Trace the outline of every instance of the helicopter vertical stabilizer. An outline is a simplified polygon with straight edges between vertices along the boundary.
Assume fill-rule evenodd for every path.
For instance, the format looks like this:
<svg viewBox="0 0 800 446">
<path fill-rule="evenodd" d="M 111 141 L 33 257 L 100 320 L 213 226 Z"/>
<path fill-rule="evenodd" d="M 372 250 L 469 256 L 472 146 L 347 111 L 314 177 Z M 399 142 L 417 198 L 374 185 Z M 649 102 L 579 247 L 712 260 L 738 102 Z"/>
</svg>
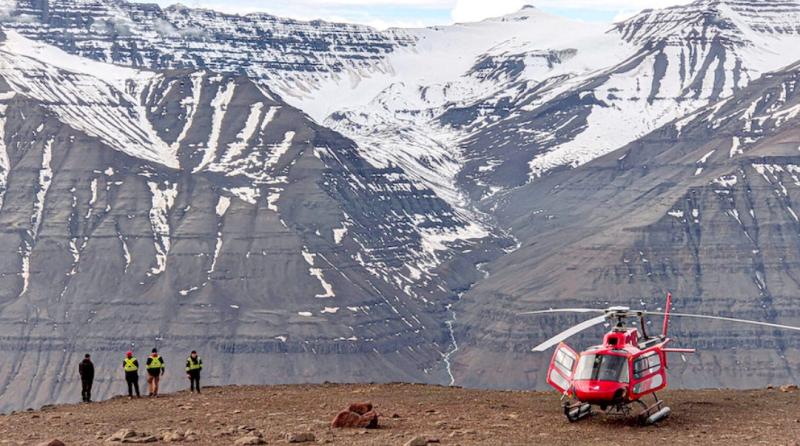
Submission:
<svg viewBox="0 0 800 446">
<path fill-rule="evenodd" d="M 668 292 L 666 305 L 663 324 L 662 334 L 665 339 L 668 333 L 669 321 L 670 314 L 672 303 L 672 297 L 670 292 Z"/>
</svg>

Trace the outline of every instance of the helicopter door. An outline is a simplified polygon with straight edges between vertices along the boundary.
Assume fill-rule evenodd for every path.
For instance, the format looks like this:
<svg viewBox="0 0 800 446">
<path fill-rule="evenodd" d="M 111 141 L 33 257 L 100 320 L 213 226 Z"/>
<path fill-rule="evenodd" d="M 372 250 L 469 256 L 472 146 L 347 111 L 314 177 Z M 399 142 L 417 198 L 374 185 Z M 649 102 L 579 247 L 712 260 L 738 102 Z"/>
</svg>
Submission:
<svg viewBox="0 0 800 446">
<path fill-rule="evenodd" d="M 663 389 L 667 385 L 664 353 L 659 350 L 650 350 L 635 355 L 632 359 L 631 392 L 633 397 L 637 398 L 657 391 Z"/>
<path fill-rule="evenodd" d="M 562 342 L 555 351 L 548 369 L 547 376 L 547 382 L 561 393 L 568 394 L 571 388 L 575 370 L 578 362 L 578 355 L 575 351 Z"/>
</svg>

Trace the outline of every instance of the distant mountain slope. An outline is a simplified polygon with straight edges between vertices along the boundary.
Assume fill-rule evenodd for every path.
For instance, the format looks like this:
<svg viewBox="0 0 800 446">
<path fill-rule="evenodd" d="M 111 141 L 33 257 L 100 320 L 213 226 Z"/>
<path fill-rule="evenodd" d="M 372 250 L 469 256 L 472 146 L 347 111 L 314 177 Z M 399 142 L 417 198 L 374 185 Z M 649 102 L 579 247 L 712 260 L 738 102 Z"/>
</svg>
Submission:
<svg viewBox="0 0 800 446">
<path fill-rule="evenodd" d="M 399 168 L 376 168 L 360 158 L 353 142 L 310 121 L 307 117 L 246 77 L 199 71 L 149 72 L 111 66 L 70 55 L 7 31 L 0 46 L 1 155 L 0 263 L 0 330 L 4 360 L 0 366 L 2 410 L 64 399 L 66 366 L 88 350 L 109 367 L 134 343 L 139 354 L 158 344 L 174 362 L 189 350 L 198 348 L 220 365 L 211 369 L 224 382 L 290 382 L 327 379 L 392 380 L 441 382 L 449 379 L 442 357 L 451 349 L 447 308 L 455 290 L 476 279 L 476 270 L 462 267 L 440 278 L 439 269 L 483 261 L 499 249 L 479 226 L 465 221 L 429 190 L 414 187 Z"/>
<path fill-rule="evenodd" d="M 157 69 L 189 67 L 247 74 L 328 126 L 357 141 L 362 155 L 379 167 L 401 166 L 418 185 L 433 189 L 445 202 L 473 215 L 485 197 L 525 184 L 535 177 L 562 166 L 576 166 L 621 147 L 676 118 L 733 93 L 761 75 L 800 58 L 796 24 L 800 16 L 800 4 L 795 0 L 769 0 L 755 5 L 747 0 L 700 0 L 688 5 L 643 13 L 614 27 L 564 20 L 529 7 L 510 15 L 477 23 L 422 29 L 397 29 L 381 32 L 365 27 L 319 22 L 299 22 L 262 14 L 236 16 L 178 6 L 167 8 L 115 0 L 20 0 L 7 24 L 28 37 L 45 40 L 70 52 L 104 61 Z"/>
<path fill-rule="evenodd" d="M 663 294 L 671 290 L 680 311 L 726 315 L 800 326 L 797 296 L 800 292 L 800 221 L 795 200 L 800 190 L 800 63 L 756 81 L 733 96 L 663 127 L 624 148 L 574 169 L 556 172 L 495 200 L 498 218 L 519 238 L 522 248 L 485 267 L 490 276 L 466 294 L 457 308 L 459 353 L 455 358 L 457 380 L 466 385 L 501 386 L 510 382 L 523 387 L 540 385 L 548 355 L 529 352 L 531 346 L 577 321 L 574 317 L 535 317 L 518 315 L 522 311 L 552 307 L 628 305 L 635 308 L 663 306 Z M 697 358 L 685 363 L 676 358 L 671 367 L 675 382 L 683 386 L 759 387 L 772 382 L 798 380 L 800 335 L 736 325 L 675 320 L 672 324 L 678 339 L 702 349 Z M 591 345 L 601 333 L 599 328 L 572 341 L 581 346 Z"/>
</svg>

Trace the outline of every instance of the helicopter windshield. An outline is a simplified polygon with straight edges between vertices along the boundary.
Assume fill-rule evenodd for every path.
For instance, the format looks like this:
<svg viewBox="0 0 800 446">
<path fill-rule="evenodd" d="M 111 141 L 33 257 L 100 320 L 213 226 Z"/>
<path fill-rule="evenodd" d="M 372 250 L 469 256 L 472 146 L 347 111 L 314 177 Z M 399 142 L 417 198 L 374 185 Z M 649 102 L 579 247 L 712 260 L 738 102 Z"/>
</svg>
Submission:
<svg viewBox="0 0 800 446">
<path fill-rule="evenodd" d="M 587 354 L 580 356 L 579 362 L 575 374 L 575 380 L 593 380 L 622 382 L 626 383 L 629 381 L 628 372 L 628 362 L 626 356 L 608 355 L 601 355 Z"/>
</svg>

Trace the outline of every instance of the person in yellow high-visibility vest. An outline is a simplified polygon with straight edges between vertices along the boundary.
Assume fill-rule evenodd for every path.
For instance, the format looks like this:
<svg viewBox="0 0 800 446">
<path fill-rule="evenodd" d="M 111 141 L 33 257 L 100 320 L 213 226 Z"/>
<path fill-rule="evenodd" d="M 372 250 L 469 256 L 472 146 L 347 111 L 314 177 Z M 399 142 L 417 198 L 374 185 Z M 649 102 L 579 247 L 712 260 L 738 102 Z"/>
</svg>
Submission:
<svg viewBox="0 0 800 446">
<path fill-rule="evenodd" d="M 153 347 L 152 353 L 148 358 L 146 362 L 146 367 L 148 374 L 147 379 L 150 397 L 157 397 L 158 395 L 160 379 L 165 373 L 165 364 L 163 358 L 158 353 L 157 349 Z"/>
<path fill-rule="evenodd" d="M 192 351 L 186 362 L 186 370 L 187 376 L 190 380 L 191 391 L 194 392 L 196 387 L 197 394 L 201 393 L 200 392 L 200 373 L 203 367 L 202 359 L 199 358 L 196 351 Z"/>
<path fill-rule="evenodd" d="M 128 351 L 123 361 L 123 367 L 128 388 L 129 398 L 133 399 L 133 392 L 134 388 L 138 399 L 140 396 L 139 383 L 138 385 L 139 377 L 138 372 L 139 364 L 137 359 L 133 355 L 133 351 Z"/>
</svg>

